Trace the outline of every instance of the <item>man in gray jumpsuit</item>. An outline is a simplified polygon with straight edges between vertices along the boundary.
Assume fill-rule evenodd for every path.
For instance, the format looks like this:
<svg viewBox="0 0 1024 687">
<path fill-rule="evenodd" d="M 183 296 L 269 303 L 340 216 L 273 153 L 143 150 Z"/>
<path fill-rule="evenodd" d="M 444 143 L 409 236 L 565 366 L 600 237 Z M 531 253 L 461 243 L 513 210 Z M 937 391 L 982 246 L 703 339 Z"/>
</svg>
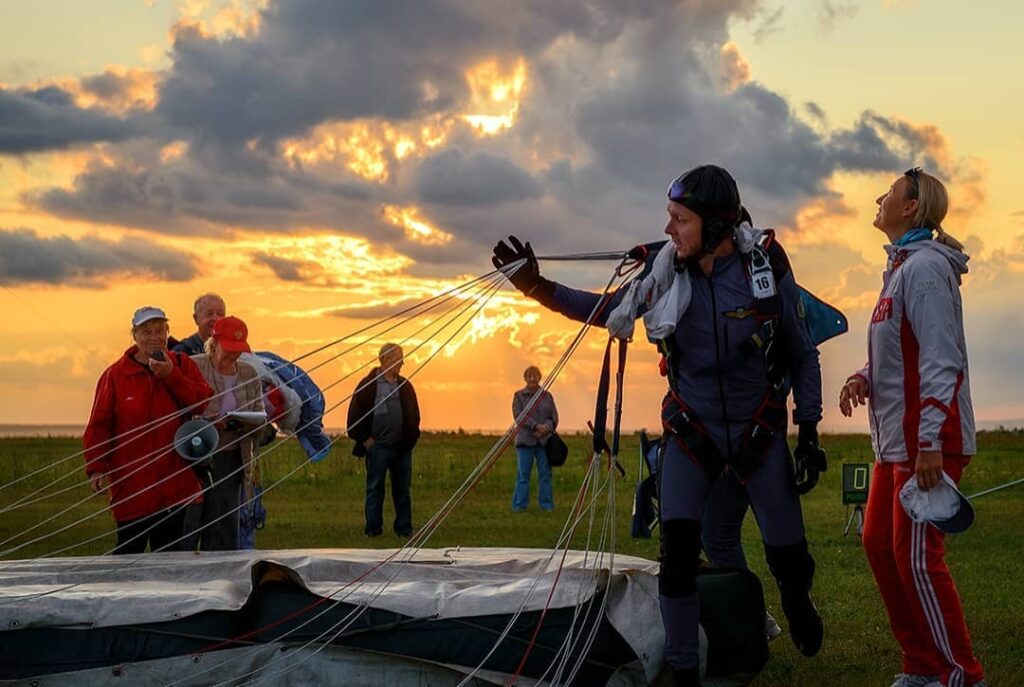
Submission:
<svg viewBox="0 0 1024 687">
<path fill-rule="evenodd" d="M 815 564 L 808 549 L 786 436 L 788 392 L 793 389 L 796 406 L 793 417 L 800 430 L 795 454 L 798 474 L 824 469 L 824 455 L 817 446 L 817 425 L 821 417 L 821 380 L 818 353 L 802 320 L 797 287 L 782 248 L 760 233 L 758 248 L 737 240 L 742 209 L 736 183 L 725 169 L 705 164 L 678 177 L 669 189 L 667 234 L 671 237 L 675 272 L 688 274 L 689 301 L 670 334 L 660 341 L 670 388 L 663 405 L 663 422 L 670 435 L 660 471 L 661 562 L 659 592 L 666 637 L 666 658 L 678 685 L 699 686 L 697 573 L 701 546 L 701 523 L 707 498 L 716 477 L 729 470 L 743 483 L 762 533 L 768 565 L 779 586 L 784 611 L 794 643 L 804 655 L 813 656 L 820 650 L 824 628 L 810 595 Z M 527 263 L 509 277 L 518 289 L 547 307 L 582 322 L 594 311 L 599 295 L 566 287 L 541 277 L 532 249 L 510 236 L 511 247 L 500 241 L 492 258 L 498 268 L 525 257 Z M 610 313 L 626 295 L 621 288 L 601 313 Z M 755 279 L 768 271 L 772 283 Z"/>
</svg>

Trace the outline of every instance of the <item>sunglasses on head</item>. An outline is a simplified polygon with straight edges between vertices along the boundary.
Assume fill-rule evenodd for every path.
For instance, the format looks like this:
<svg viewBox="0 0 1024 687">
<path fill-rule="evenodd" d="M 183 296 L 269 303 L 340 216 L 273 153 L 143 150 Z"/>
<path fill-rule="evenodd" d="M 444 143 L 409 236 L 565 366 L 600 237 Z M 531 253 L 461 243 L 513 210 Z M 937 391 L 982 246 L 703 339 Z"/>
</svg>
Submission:
<svg viewBox="0 0 1024 687">
<path fill-rule="evenodd" d="M 670 185 L 668 189 L 668 196 L 670 200 L 680 203 L 689 195 L 685 188 L 681 177 L 674 180 Z"/>
<path fill-rule="evenodd" d="M 921 166 L 916 166 L 904 172 L 904 176 L 908 177 L 912 183 L 911 197 L 916 199 L 918 196 L 920 187 L 919 182 L 919 177 L 923 170 Z"/>
</svg>

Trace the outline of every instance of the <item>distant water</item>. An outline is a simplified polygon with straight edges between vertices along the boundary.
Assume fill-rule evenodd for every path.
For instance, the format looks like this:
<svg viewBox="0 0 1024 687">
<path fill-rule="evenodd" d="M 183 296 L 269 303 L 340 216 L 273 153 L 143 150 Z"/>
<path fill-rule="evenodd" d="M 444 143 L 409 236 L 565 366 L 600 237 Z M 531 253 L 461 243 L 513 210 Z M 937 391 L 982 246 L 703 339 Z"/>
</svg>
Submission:
<svg viewBox="0 0 1024 687">
<path fill-rule="evenodd" d="M 15 424 L 0 424 L 0 438 L 19 437 L 81 437 L 85 427 L 81 425 L 45 425 L 27 424 L 23 425 Z"/>
</svg>

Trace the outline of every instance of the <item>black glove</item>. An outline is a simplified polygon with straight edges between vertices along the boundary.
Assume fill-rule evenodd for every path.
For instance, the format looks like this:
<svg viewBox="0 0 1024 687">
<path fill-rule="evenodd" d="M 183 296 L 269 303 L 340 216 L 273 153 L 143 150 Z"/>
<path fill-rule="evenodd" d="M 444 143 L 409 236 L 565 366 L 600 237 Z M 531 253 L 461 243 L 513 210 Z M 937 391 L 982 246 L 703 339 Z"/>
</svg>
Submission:
<svg viewBox="0 0 1024 687">
<path fill-rule="evenodd" d="M 531 291 L 536 288 L 540 280 L 539 265 L 530 242 L 523 243 L 515 236 L 508 236 L 508 244 L 503 240 L 498 242 L 493 249 L 492 262 L 496 268 L 502 269 L 511 264 L 525 258 L 526 263 L 513 273 L 506 275 L 515 287 L 526 295 L 531 295 Z"/>
<path fill-rule="evenodd" d="M 827 459 L 824 450 L 819 447 L 818 440 L 817 423 L 806 422 L 799 425 L 797 446 L 793 453 L 796 491 L 802 495 L 807 493 L 818 484 L 820 472 L 827 471 Z"/>
<path fill-rule="evenodd" d="M 495 245 L 492 256 L 492 262 L 496 268 L 501 269 L 524 258 L 527 262 L 508 277 L 514 286 L 525 295 L 547 305 L 552 304 L 555 284 L 540 275 L 538 261 L 529 242 L 523 244 L 516 236 L 508 236 L 508 243 L 502 240 Z"/>
</svg>

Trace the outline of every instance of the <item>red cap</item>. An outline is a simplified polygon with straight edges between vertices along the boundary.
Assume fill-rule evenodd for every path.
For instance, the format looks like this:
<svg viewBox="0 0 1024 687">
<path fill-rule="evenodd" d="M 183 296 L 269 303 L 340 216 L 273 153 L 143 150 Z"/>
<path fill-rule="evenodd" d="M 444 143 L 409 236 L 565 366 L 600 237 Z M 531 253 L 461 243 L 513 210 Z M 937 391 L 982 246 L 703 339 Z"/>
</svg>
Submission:
<svg viewBox="0 0 1024 687">
<path fill-rule="evenodd" d="M 241 319 L 231 316 L 227 316 L 217 320 L 214 325 L 211 336 L 223 350 L 231 352 L 251 352 L 247 339 L 248 330 L 246 325 Z"/>
</svg>

